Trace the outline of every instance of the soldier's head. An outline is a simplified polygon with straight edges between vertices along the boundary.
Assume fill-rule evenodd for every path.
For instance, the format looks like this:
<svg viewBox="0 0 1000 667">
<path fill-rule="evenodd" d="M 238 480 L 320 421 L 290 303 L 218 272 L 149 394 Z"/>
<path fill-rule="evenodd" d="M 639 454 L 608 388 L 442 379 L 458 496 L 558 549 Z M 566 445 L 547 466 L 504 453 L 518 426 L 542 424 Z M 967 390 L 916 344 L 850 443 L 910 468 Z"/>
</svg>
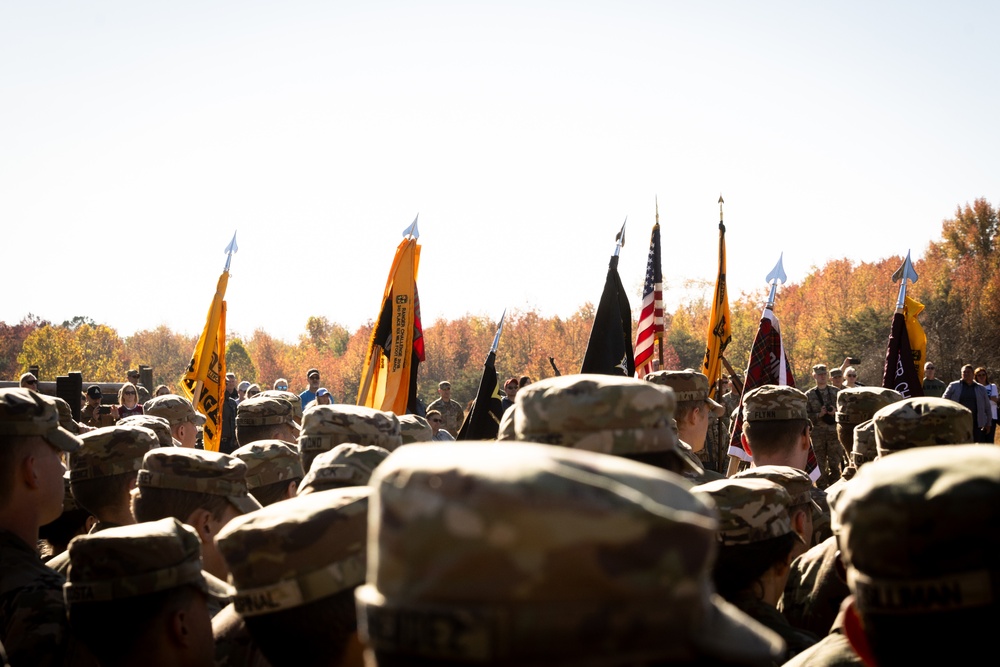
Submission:
<svg viewBox="0 0 1000 667">
<path fill-rule="evenodd" d="M 173 439 L 172 433 L 169 421 L 162 417 L 158 417 L 147 414 L 132 415 L 119 420 L 118 425 L 127 425 L 138 426 L 149 429 L 155 433 L 157 437 L 159 447 L 181 446 L 179 442 Z"/>
<path fill-rule="evenodd" d="M 91 650 L 102 665 L 144 664 L 150 650 L 156 650 L 158 659 L 170 665 L 212 666 L 213 638 L 207 599 L 215 590 L 203 574 L 199 540 L 193 529 L 171 518 L 153 522 L 113 528 L 76 538 L 69 546 L 70 566 L 64 592 L 69 620 L 76 634 Z"/>
<path fill-rule="evenodd" d="M 299 491 L 299 496 L 337 488 L 367 485 L 373 472 L 389 455 L 389 451 L 381 447 L 360 445 L 353 443 L 343 443 L 326 452 L 321 453 L 314 458 Z"/>
<path fill-rule="evenodd" d="M 844 375 L 843 371 L 839 368 L 834 368 L 829 370 L 829 383 L 838 388 L 842 388 L 844 383 Z"/>
<path fill-rule="evenodd" d="M 802 470 L 786 466 L 765 465 L 752 467 L 734 475 L 729 479 L 741 479 L 745 478 L 764 479 L 780 485 L 787 491 L 791 499 L 788 510 L 793 530 L 799 535 L 801 542 L 794 545 L 793 552 L 793 559 L 811 547 L 814 528 L 814 518 L 821 515 L 823 511 L 812 498 L 813 483 L 809 475 Z"/>
<path fill-rule="evenodd" d="M 692 469 L 690 459 L 684 456 L 674 426 L 675 392 L 667 386 L 631 378 L 591 374 L 578 374 L 544 379 L 528 385 L 519 395 L 514 408 L 514 425 L 517 440 L 558 445 L 570 448 L 616 455 L 654 465 L 678 473 L 704 471 Z"/>
<path fill-rule="evenodd" d="M 684 371 L 659 371 L 645 375 L 645 381 L 670 387 L 673 391 L 677 402 L 674 415 L 680 439 L 687 443 L 696 451 L 703 449 L 709 425 L 709 412 L 721 417 L 725 412 L 725 408 L 709 397 L 709 385 L 707 375 L 688 369 Z"/>
<path fill-rule="evenodd" d="M 838 438 L 842 446 L 849 451 L 853 444 L 853 435 L 854 427 L 863 422 L 870 420 L 878 410 L 903 398 L 901 394 L 895 390 L 878 387 L 854 387 L 843 389 L 837 393 L 836 407 L 837 411 L 835 416 Z"/>
<path fill-rule="evenodd" d="M 0 389 L 0 521 L 6 523 L 6 518 L 16 516 L 19 522 L 27 518 L 33 527 L 23 538 L 34 544 L 36 528 L 59 517 L 62 512 L 65 489 L 63 478 L 65 470 L 62 460 L 63 453 L 76 452 L 81 444 L 78 438 L 60 426 L 58 405 L 51 398 L 24 388 Z M 13 526 L 0 525 L 11 531 Z"/>
<path fill-rule="evenodd" d="M 803 541 L 794 529 L 789 511 L 792 504 L 791 497 L 784 487 L 765 478 L 743 478 L 719 479 L 693 488 L 693 492 L 711 497 L 719 511 L 720 523 L 716 538 L 719 545 L 719 555 L 713 570 L 713 579 L 720 594 L 728 599 L 755 588 L 765 591 L 783 591 L 790 570 L 795 544 Z M 777 604 L 776 598 L 766 603 Z"/>
<path fill-rule="evenodd" d="M 225 565 L 214 544 L 213 537 L 234 517 L 260 509 L 260 504 L 249 494 L 246 481 L 247 464 L 235 457 L 216 452 L 178 448 L 157 448 L 147 453 L 137 477 L 137 485 L 132 497 L 132 512 L 138 522 L 153 521 L 171 516 L 194 528 L 203 545 L 203 557 L 206 570 L 221 578 L 226 576 Z"/>
<path fill-rule="evenodd" d="M 295 444 L 300 432 L 300 427 L 296 419 L 297 413 L 301 419 L 301 402 L 296 396 L 294 402 L 283 394 L 274 395 L 271 391 L 266 393 L 244 400 L 238 404 L 236 419 L 236 436 L 240 447 L 262 440 L 278 440 L 291 444 Z"/>
<path fill-rule="evenodd" d="M 70 474 L 70 486 L 73 496 L 80 505 L 99 520 L 124 525 L 134 522 L 130 512 L 130 492 L 135 487 L 137 475 L 146 453 L 160 445 L 155 432 L 141 426 L 120 423 L 113 426 L 100 428 L 81 435 L 82 447 L 71 457 Z"/>
<path fill-rule="evenodd" d="M 430 424 L 426 418 L 413 414 L 397 416 L 400 424 L 402 444 L 411 444 L 415 442 L 423 442 L 430 441 L 434 432 Z"/>
<path fill-rule="evenodd" d="M 138 369 L 130 369 L 127 374 L 127 382 L 137 386 L 140 380 L 140 374 Z"/>
<path fill-rule="evenodd" d="M 264 507 L 295 496 L 304 476 L 297 449 L 279 440 L 262 440 L 240 447 L 231 454 L 247 465 L 246 479 L 249 492 Z"/>
<path fill-rule="evenodd" d="M 874 461 L 878 456 L 877 447 L 875 439 L 875 428 L 873 420 L 869 420 L 861 423 L 854 428 L 852 448 L 851 451 L 851 460 L 852 464 L 855 468 L 859 468 L 868 462 Z"/>
<path fill-rule="evenodd" d="M 935 664 L 974 664 L 992 652 L 996 628 L 1000 620 L 1000 595 L 995 584 L 1000 540 L 1000 450 L 991 446 L 965 445 L 922 448 L 901 452 L 865 466 L 846 487 L 837 502 L 838 539 L 854 601 L 844 628 L 848 639 L 867 664 L 892 665 Z"/>
<path fill-rule="evenodd" d="M 821 388 L 825 387 L 828 381 L 828 371 L 825 364 L 817 364 L 812 367 L 813 377 L 817 385 Z"/>
<path fill-rule="evenodd" d="M 973 439 L 971 411 L 954 401 L 933 397 L 920 397 L 901 400 L 879 410 L 873 416 L 876 444 L 879 458 L 907 449 L 939 445 L 972 443 Z"/>
<path fill-rule="evenodd" d="M 377 667 L 401 665 L 622 665 L 743 661 L 768 660 L 782 646 L 777 637 L 713 595 L 710 573 L 714 558 L 717 523 L 712 501 L 699 499 L 688 491 L 689 483 L 674 474 L 617 457 L 523 442 L 463 442 L 400 448 L 372 475 L 367 584 L 357 590 L 359 629 Z M 425 627 L 448 628 L 445 632 L 412 631 Z"/>
<path fill-rule="evenodd" d="M 304 470 L 310 470 L 315 457 L 343 443 L 354 443 L 359 445 L 380 447 L 390 451 L 394 450 L 402 444 L 402 439 L 399 420 L 394 413 L 381 411 L 366 407 L 341 404 L 312 406 L 303 416 L 302 430 L 298 443 Z"/>
<path fill-rule="evenodd" d="M 806 467 L 811 440 L 810 436 L 811 425 L 807 412 L 807 399 L 804 393 L 792 387 L 771 385 L 763 385 L 747 393 L 743 400 L 744 417 L 742 439 L 743 444 L 752 454 L 757 465 L 785 465 L 802 470 Z"/>
<path fill-rule="evenodd" d="M 206 420 L 205 416 L 196 412 L 188 399 L 174 394 L 169 394 L 151 398 L 143 407 L 143 413 L 168 419 L 171 426 L 172 437 L 179 441 L 184 448 L 194 448 L 197 441 L 197 428 L 205 424 Z"/>
<path fill-rule="evenodd" d="M 451 400 L 451 385 L 449 381 L 441 381 L 438 386 L 438 392 L 441 399 L 446 402 Z"/>
<path fill-rule="evenodd" d="M 235 520 L 218 535 L 218 545 L 228 564 L 235 589 L 234 610 L 242 617 L 251 636 L 269 662 L 276 667 L 287 665 L 338 665 L 347 650 L 357 651 L 357 616 L 354 597 L 355 588 L 364 582 L 366 564 L 369 487 L 350 487 L 297 497 Z M 294 636 L 294 650 L 290 650 L 289 641 Z"/>
</svg>

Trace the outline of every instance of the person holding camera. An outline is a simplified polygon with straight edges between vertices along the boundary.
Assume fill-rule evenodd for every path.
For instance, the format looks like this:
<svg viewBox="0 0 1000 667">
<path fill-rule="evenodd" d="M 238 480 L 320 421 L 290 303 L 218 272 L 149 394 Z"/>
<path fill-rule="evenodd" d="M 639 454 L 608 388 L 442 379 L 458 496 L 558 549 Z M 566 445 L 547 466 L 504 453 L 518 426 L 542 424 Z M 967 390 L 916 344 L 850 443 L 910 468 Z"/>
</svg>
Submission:
<svg viewBox="0 0 1000 667">
<path fill-rule="evenodd" d="M 824 489 L 840 478 L 845 453 L 837 437 L 835 420 L 838 389 L 828 384 L 828 373 L 826 365 L 818 364 L 813 367 L 813 375 L 816 385 L 805 392 L 807 399 L 807 412 L 813 425 L 812 443 L 821 477 L 816 481 L 819 488 Z"/>
<path fill-rule="evenodd" d="M 97 428 L 112 426 L 117 422 L 118 418 L 117 410 L 116 406 L 102 405 L 102 393 L 101 388 L 97 385 L 90 385 L 87 390 L 85 396 L 86 401 L 81 411 L 81 421 L 85 424 L 92 427 Z"/>
</svg>

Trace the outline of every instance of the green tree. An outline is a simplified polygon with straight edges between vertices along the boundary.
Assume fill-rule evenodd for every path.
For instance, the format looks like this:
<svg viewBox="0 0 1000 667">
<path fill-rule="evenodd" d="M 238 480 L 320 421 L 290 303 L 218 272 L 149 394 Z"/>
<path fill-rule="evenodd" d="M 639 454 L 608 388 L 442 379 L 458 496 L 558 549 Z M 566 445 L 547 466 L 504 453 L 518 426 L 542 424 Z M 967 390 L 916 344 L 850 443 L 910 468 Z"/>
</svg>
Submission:
<svg viewBox="0 0 1000 667">
<path fill-rule="evenodd" d="M 250 356 L 243 343 L 239 338 L 234 338 L 227 343 L 226 348 L 226 364 L 227 372 L 234 373 L 238 380 L 246 380 L 252 383 L 257 382 L 257 371 Z"/>
</svg>

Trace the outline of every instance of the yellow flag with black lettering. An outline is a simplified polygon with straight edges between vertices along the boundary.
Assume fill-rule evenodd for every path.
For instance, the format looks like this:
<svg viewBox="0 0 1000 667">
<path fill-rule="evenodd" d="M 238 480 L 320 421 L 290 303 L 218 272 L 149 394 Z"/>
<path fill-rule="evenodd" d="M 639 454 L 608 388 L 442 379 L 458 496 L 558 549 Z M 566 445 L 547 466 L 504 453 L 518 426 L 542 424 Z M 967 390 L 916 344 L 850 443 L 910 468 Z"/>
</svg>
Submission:
<svg viewBox="0 0 1000 667">
<path fill-rule="evenodd" d="M 190 364 L 181 382 L 182 393 L 194 404 L 195 410 L 205 415 L 206 419 L 203 429 L 203 445 L 205 450 L 219 451 L 222 422 L 222 402 L 225 390 L 225 338 L 226 304 L 224 299 L 229 277 L 228 271 L 224 271 L 219 279 L 216 292 L 211 304 L 203 331 L 196 345 Z"/>
<path fill-rule="evenodd" d="M 924 365 L 926 358 L 927 337 L 917 317 L 926 307 L 906 294 L 903 313 L 914 365 L 918 376 L 922 383 L 924 376 Z"/>
<path fill-rule="evenodd" d="M 416 284 L 421 246 L 417 242 L 417 235 L 408 235 L 398 246 L 388 277 L 378 321 L 373 331 L 359 389 L 357 405 L 393 412 L 401 416 L 415 409 L 417 367 L 424 357 L 417 288 Z"/>
<path fill-rule="evenodd" d="M 720 220 L 719 231 L 718 269 L 713 299 L 711 314 L 708 326 L 706 348 L 702 371 L 708 378 L 710 397 L 718 398 L 715 394 L 718 386 L 717 382 L 721 374 L 722 366 L 722 357 L 731 339 L 731 318 L 727 292 L 725 226 Z"/>
</svg>

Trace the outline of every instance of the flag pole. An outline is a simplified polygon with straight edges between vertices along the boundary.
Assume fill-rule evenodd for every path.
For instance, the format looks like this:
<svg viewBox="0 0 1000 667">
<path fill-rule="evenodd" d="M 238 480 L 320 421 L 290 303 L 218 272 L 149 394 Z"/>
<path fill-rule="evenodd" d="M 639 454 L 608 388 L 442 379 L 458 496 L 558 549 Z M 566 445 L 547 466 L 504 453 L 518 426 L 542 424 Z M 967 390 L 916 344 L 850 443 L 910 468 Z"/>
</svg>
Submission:
<svg viewBox="0 0 1000 667">
<path fill-rule="evenodd" d="M 227 274 L 230 268 L 232 255 L 238 251 L 238 247 L 236 241 L 236 235 L 238 230 L 234 230 L 234 234 L 230 242 L 223 251 L 227 256 L 223 272 Z M 192 397 L 192 404 L 197 411 L 203 387 L 203 382 L 200 378 L 195 385 Z"/>
<path fill-rule="evenodd" d="M 908 281 L 917 282 L 918 276 L 912 264 L 910 250 L 908 250 L 907 255 L 902 265 L 897 271 L 892 274 L 892 280 L 895 284 L 896 280 L 900 280 L 900 286 L 896 306 L 896 313 L 902 313 L 904 309 Z"/>
<path fill-rule="evenodd" d="M 627 221 L 627 215 L 620 231 L 616 236 L 616 246 L 614 252 L 614 257 L 618 257 L 621 249 L 624 245 L 625 239 L 625 228 Z"/>
<path fill-rule="evenodd" d="M 659 370 L 663 370 L 663 332 L 659 332 L 655 334 L 658 346 Z M 659 227 L 658 200 L 658 196 L 655 199 L 655 226 Z M 655 302 L 654 307 L 655 309 Z"/>
</svg>

